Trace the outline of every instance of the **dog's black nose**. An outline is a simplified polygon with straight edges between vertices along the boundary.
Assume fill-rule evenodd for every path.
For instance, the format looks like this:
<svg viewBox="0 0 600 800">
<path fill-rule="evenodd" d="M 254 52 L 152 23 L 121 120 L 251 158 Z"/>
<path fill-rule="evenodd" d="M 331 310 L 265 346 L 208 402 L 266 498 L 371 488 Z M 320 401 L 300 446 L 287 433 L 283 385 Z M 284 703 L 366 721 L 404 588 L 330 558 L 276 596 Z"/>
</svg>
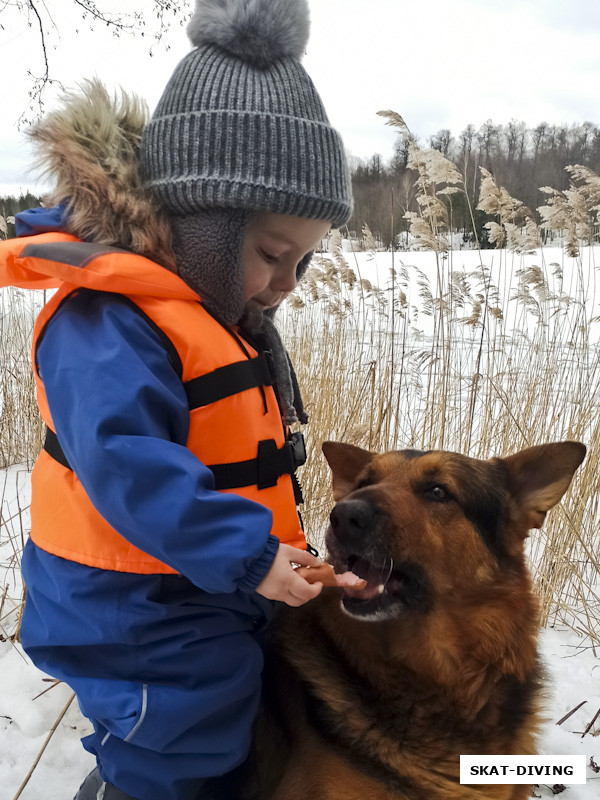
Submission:
<svg viewBox="0 0 600 800">
<path fill-rule="evenodd" d="M 330 515 L 330 522 L 336 534 L 350 537 L 357 536 L 362 536 L 366 531 L 372 527 L 377 515 L 377 509 L 372 503 L 361 499 L 341 500 L 333 509 Z"/>
</svg>

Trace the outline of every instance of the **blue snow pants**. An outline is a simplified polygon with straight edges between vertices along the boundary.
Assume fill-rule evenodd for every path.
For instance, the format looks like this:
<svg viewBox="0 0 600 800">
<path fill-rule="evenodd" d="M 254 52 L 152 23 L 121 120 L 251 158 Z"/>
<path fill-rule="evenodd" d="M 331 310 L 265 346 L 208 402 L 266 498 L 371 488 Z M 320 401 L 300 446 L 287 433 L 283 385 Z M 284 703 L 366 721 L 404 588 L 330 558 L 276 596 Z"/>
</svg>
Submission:
<svg viewBox="0 0 600 800">
<path fill-rule="evenodd" d="M 20 631 L 23 647 L 39 669 L 66 682 L 75 691 L 82 713 L 93 723 L 94 733 L 82 739 L 84 748 L 95 755 L 101 776 L 138 800 L 193 800 L 205 778 L 224 774 L 239 765 L 248 754 L 254 718 L 258 707 L 263 659 L 260 638 L 272 614 L 272 603 L 256 594 L 210 595 L 179 575 L 137 575 L 90 568 L 52 555 L 27 542 L 21 565 L 28 592 Z"/>
</svg>

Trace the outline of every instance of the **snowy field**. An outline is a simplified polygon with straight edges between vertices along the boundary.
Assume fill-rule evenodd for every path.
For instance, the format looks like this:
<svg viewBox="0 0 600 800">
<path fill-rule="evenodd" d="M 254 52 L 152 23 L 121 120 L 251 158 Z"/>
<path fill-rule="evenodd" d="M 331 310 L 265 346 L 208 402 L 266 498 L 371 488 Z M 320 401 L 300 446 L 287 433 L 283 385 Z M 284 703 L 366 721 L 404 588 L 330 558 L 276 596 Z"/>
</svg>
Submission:
<svg viewBox="0 0 600 800">
<path fill-rule="evenodd" d="M 0 494 L 2 498 L 2 523 L 0 539 L 0 800 L 69 800 L 94 763 L 78 742 L 88 730 L 88 724 L 81 716 L 67 686 L 54 683 L 34 667 L 19 646 L 9 639 L 16 626 L 13 609 L 22 594 L 18 572 L 18 552 L 28 525 L 27 513 L 29 485 L 27 472 L 14 467 L 0 474 Z M 540 635 L 540 649 L 549 677 L 544 709 L 545 721 L 538 750 L 547 755 L 578 754 L 586 755 L 588 783 L 584 786 L 539 786 L 532 797 L 547 798 L 559 795 L 566 800 L 591 800 L 600 798 L 600 716 L 590 725 L 600 708 L 600 660 L 592 651 L 589 639 L 582 639 L 567 628 L 545 628 Z M 560 248 L 547 248 L 535 254 L 524 256 L 494 251 L 462 251 L 449 254 L 439 261 L 445 277 L 450 265 L 456 273 L 463 271 L 472 286 L 471 295 L 476 302 L 481 259 L 485 262 L 488 277 L 500 287 L 498 301 L 502 304 L 506 327 L 527 323 L 527 316 L 503 286 L 514 283 L 517 270 L 538 265 L 545 273 L 556 298 L 570 296 L 586 310 L 591 341 L 597 343 L 596 330 L 595 284 L 597 251 L 584 250 L 579 261 L 566 258 Z M 431 253 L 403 252 L 392 256 L 396 277 L 391 283 L 392 254 L 344 253 L 349 266 L 360 278 L 380 287 L 388 295 L 405 290 L 409 296 L 410 318 L 414 331 L 426 339 L 432 334 L 433 318 L 427 312 L 427 292 L 423 292 L 423 279 L 435 291 L 438 273 Z M 57 728 L 21 794 L 20 789 L 53 727 Z M 473 328 L 462 328 L 466 340 L 474 337 Z M 558 726 L 559 721 L 579 705 L 579 709 Z M 464 315 L 473 310 L 465 300 Z"/>
</svg>

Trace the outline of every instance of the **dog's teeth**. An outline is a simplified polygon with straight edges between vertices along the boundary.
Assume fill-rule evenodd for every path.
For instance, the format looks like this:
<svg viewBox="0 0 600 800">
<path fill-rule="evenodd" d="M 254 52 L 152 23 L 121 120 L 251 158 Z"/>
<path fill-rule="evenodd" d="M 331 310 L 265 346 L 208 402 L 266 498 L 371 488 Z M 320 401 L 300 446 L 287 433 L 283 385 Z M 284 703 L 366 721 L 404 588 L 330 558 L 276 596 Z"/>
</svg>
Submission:
<svg viewBox="0 0 600 800">
<path fill-rule="evenodd" d="M 385 588 L 384 584 L 380 584 L 378 587 L 377 592 L 378 590 L 378 594 L 382 594 L 383 593 Z"/>
</svg>

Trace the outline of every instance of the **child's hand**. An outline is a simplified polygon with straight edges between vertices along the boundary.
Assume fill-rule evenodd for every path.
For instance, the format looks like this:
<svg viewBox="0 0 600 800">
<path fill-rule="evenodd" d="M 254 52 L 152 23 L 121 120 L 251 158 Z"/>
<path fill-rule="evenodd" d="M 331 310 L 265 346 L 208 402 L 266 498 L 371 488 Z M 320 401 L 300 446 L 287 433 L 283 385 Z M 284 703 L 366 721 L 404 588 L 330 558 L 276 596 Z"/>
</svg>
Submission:
<svg viewBox="0 0 600 800">
<path fill-rule="evenodd" d="M 292 564 L 299 564 L 305 566 L 317 566 L 323 562 L 309 552 L 281 543 L 270 569 L 263 580 L 256 589 L 257 593 L 269 599 L 284 602 L 291 606 L 299 606 L 318 595 L 322 588 L 322 583 L 318 582 L 311 585 L 295 571 Z"/>
</svg>

